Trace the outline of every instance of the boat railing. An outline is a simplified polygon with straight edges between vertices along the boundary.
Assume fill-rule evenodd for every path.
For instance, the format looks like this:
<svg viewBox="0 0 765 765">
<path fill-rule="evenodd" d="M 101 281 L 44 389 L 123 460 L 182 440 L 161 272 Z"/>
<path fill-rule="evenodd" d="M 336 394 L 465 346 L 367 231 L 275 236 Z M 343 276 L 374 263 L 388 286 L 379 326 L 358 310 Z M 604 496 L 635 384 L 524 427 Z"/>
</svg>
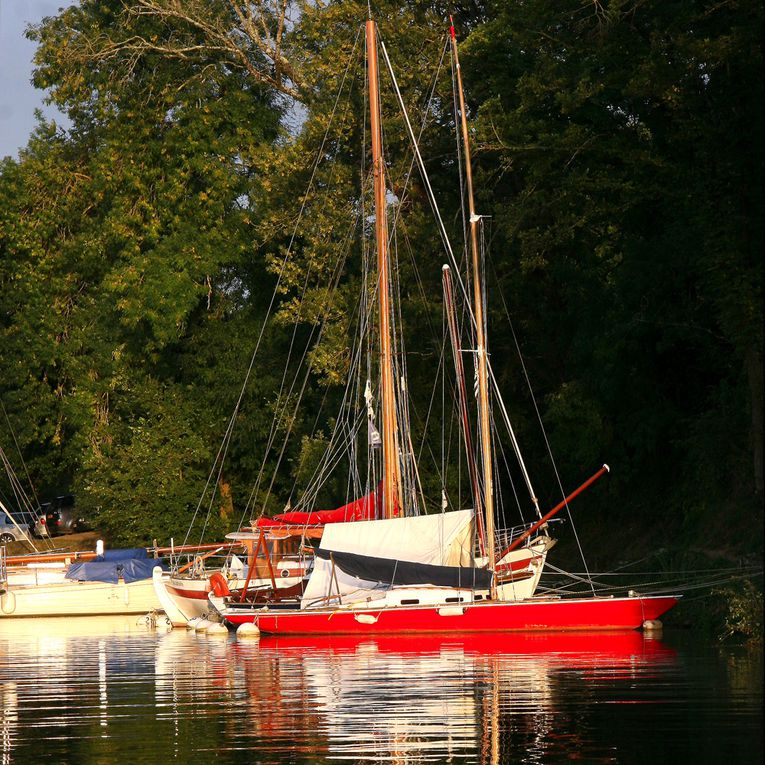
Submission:
<svg viewBox="0 0 765 765">
<path fill-rule="evenodd" d="M 201 553 L 187 552 L 174 556 L 171 563 L 171 569 L 173 573 L 189 578 L 204 578 L 207 573 L 233 567 L 239 568 L 238 560 L 241 564 L 241 569 L 246 570 L 246 553 L 233 551 L 227 547 Z"/>
<path fill-rule="evenodd" d="M 495 544 L 497 549 L 500 550 L 504 549 L 510 545 L 513 541 L 528 530 L 534 523 L 527 523 L 507 528 L 499 528 L 495 530 Z"/>
<path fill-rule="evenodd" d="M 5 583 L 7 580 L 6 557 L 6 549 L 5 545 L 0 545 L 0 587 L 4 587 Z"/>
<path fill-rule="evenodd" d="M 172 575 L 180 575 L 186 578 L 204 578 L 213 571 L 222 571 L 230 577 L 245 579 L 248 571 L 247 553 L 227 550 L 221 550 L 200 554 L 186 553 L 182 555 L 175 556 L 171 564 Z M 302 564 L 304 568 L 308 569 L 312 563 L 313 555 L 308 555 L 304 553 L 276 553 L 271 561 L 276 577 L 287 575 L 281 573 L 284 564 Z M 266 565 L 264 556 L 260 555 L 257 559 L 257 566 L 260 570 Z"/>
<path fill-rule="evenodd" d="M 495 529 L 495 545 L 498 552 L 505 549 L 511 545 L 513 541 L 525 533 L 536 524 L 532 522 L 506 528 Z M 556 523 L 560 523 L 564 519 L 550 519 L 547 523 L 551 525 Z M 527 544 L 535 538 L 533 534 L 526 543 Z"/>
</svg>

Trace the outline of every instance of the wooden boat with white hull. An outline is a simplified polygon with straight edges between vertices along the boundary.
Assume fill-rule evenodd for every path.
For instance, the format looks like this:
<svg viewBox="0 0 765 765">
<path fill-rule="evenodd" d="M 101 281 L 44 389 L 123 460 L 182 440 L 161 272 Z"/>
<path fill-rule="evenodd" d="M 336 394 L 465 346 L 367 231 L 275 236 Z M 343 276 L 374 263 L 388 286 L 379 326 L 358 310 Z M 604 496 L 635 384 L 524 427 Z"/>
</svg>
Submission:
<svg viewBox="0 0 765 765">
<path fill-rule="evenodd" d="M 278 524 L 265 528 L 245 528 L 227 535 L 229 542 L 226 546 L 192 558 L 189 563 L 170 572 L 155 572 L 154 587 L 166 613 L 173 626 L 185 626 L 194 620 L 213 616 L 208 598 L 211 594 L 223 597 L 239 596 L 250 601 L 257 599 L 257 594 L 285 590 L 290 592 L 301 584 L 309 573 L 310 557 L 301 551 L 306 539 L 315 532 L 305 528 Z M 225 559 L 221 565 L 215 565 L 215 554 L 225 552 Z M 243 552 L 244 561 L 232 553 L 233 548 L 240 548 Z"/>
<path fill-rule="evenodd" d="M 87 550 L 6 556 L 4 547 L 0 548 L 4 562 L 4 581 L 0 581 L 0 618 L 25 617 L 86 616 L 144 614 L 165 609 L 155 590 L 152 577 L 155 567 L 161 573 L 167 569 L 162 557 L 172 552 L 191 551 L 202 554 L 213 545 L 194 546 L 183 548 L 163 547 L 105 550 L 100 540 L 96 550 Z"/>
</svg>

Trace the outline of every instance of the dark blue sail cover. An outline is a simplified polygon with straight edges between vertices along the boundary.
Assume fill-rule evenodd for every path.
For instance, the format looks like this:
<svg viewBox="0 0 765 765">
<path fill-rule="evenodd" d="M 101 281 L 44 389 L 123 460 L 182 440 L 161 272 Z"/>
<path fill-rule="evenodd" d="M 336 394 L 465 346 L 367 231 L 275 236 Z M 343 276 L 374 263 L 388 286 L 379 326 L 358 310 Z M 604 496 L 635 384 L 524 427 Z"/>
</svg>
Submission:
<svg viewBox="0 0 765 765">
<path fill-rule="evenodd" d="M 136 548 L 121 550 L 108 550 L 94 561 L 80 562 L 71 564 L 66 574 L 67 579 L 75 581 L 96 581 L 108 583 L 117 583 L 121 577 L 127 583 L 143 580 L 151 577 L 154 567 L 158 565 L 164 570 L 168 569 L 167 565 L 160 559 L 149 558 L 145 548 Z"/>
<path fill-rule="evenodd" d="M 149 557 L 146 548 L 128 548 L 126 549 L 108 549 L 104 551 L 103 555 L 97 556 L 96 561 L 116 561 L 131 560 L 148 559 Z"/>
<path fill-rule="evenodd" d="M 314 554 L 326 560 L 332 560 L 336 566 L 348 574 L 368 581 L 400 585 L 430 585 L 479 589 L 489 589 L 492 579 L 492 571 L 471 567 L 442 566 L 361 555 L 353 553 L 334 551 L 317 548 Z"/>
</svg>

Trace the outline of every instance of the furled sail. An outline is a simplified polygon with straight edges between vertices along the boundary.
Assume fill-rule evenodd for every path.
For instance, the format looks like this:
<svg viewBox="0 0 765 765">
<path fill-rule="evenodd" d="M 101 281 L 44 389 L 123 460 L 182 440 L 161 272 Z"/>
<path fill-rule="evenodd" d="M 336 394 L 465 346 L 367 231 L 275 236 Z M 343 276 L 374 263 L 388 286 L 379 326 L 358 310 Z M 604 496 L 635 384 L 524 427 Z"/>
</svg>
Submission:
<svg viewBox="0 0 765 765">
<path fill-rule="evenodd" d="M 392 578 L 395 583 L 403 583 L 394 576 L 377 577 L 370 579 L 355 575 L 330 559 L 330 553 L 349 553 L 356 558 L 356 565 L 349 562 L 351 558 L 345 558 L 347 567 L 361 572 L 362 558 L 377 559 L 380 571 L 387 565 L 378 561 L 404 562 L 435 567 L 462 567 L 464 578 L 457 571 L 456 576 L 468 588 L 473 578 L 473 510 L 462 510 L 434 515 L 408 517 L 330 525 L 325 528 L 312 573 L 302 600 L 302 608 L 326 604 L 328 599 L 338 595 L 343 596 L 363 597 L 366 592 L 388 588 L 391 583 L 383 580 Z M 421 571 L 416 575 L 425 577 L 427 572 Z"/>
<path fill-rule="evenodd" d="M 270 518 L 260 518 L 255 525 L 259 528 L 272 528 L 285 525 L 294 526 L 322 526 L 326 524 L 334 524 L 370 520 L 374 519 L 382 514 L 382 484 L 379 484 L 376 490 L 347 504 L 333 510 L 302 511 L 296 510 L 283 513 Z"/>
<path fill-rule="evenodd" d="M 390 559 L 345 552 L 335 552 L 320 549 L 315 552 L 317 556 L 332 563 L 346 573 L 359 579 L 391 585 L 431 585 L 447 587 L 460 587 L 478 589 L 489 589 L 493 574 L 486 569 L 457 566 L 443 566 Z"/>
</svg>

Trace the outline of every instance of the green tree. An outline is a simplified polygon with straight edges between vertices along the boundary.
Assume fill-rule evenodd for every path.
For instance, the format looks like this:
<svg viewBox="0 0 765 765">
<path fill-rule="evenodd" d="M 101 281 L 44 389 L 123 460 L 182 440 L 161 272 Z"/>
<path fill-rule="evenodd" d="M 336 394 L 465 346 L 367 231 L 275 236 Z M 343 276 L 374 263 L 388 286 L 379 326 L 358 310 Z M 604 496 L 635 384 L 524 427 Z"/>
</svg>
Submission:
<svg viewBox="0 0 765 765">
<path fill-rule="evenodd" d="M 261 265 L 250 265 L 253 254 L 248 232 L 257 213 L 251 205 L 258 183 L 257 159 L 262 147 L 276 138 L 281 111 L 271 90 L 224 66 L 187 67 L 151 51 L 133 57 L 129 72 L 123 60 L 105 59 L 98 67 L 80 69 L 65 54 L 70 40 L 95 40 L 119 27 L 121 3 L 82 3 L 43 23 L 32 35 L 39 41 L 36 80 L 73 121 L 66 136 L 43 124 L 17 163 L 6 159 L 0 184 L 5 201 L 0 242 L 4 255 L 3 347 L 19 349 L 13 356 L 4 353 L 3 397 L 23 446 L 41 457 L 31 462 L 42 491 L 65 485 L 77 491 L 80 503 L 93 520 L 123 542 L 145 541 L 147 534 L 164 537 L 184 531 L 194 505 L 189 499 L 200 492 L 238 391 L 227 374 L 213 391 L 201 388 L 209 355 L 194 362 L 183 349 L 221 337 L 208 326 L 225 322 L 230 344 L 249 330 L 241 315 L 252 321 L 263 309 L 258 296 L 243 305 L 242 294 L 267 288 L 270 282 Z M 156 40 L 176 33 L 151 18 L 138 18 L 132 32 Z M 230 373 L 240 380 L 246 360 Z"/>
<path fill-rule="evenodd" d="M 486 204 L 494 215 L 498 280 L 515 317 L 564 472 L 581 471 L 577 435 L 614 464 L 610 501 L 646 521 L 686 520 L 695 538 L 705 540 L 714 514 L 738 529 L 763 519 L 754 511 L 762 497 L 762 97 L 761 6 L 747 0 L 719 5 L 688 0 L 671 3 L 493 3 L 488 22 L 474 30 L 465 47 L 465 68 L 477 118 Z"/>
</svg>

